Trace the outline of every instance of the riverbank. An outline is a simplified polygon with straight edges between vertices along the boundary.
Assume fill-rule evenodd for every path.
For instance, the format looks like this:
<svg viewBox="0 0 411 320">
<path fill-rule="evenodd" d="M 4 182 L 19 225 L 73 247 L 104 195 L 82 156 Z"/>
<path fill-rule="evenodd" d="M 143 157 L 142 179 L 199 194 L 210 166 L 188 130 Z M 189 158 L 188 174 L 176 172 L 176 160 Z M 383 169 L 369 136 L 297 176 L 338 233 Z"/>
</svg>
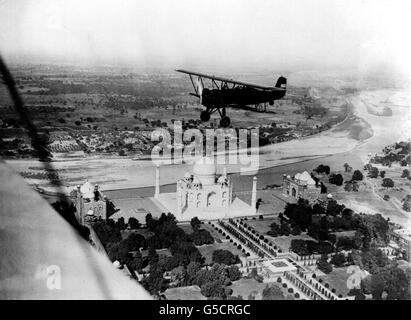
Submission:
<svg viewBox="0 0 411 320">
<path fill-rule="evenodd" d="M 265 169 L 289 165 L 295 166 L 299 163 L 327 158 L 339 155 L 343 158 L 346 153 L 351 152 L 365 162 L 368 154 L 377 152 L 385 146 L 398 140 L 409 132 L 410 123 L 409 114 L 411 103 L 406 91 L 384 90 L 376 90 L 372 91 L 365 91 L 347 98 L 353 111 L 343 122 L 329 130 L 316 135 L 262 147 L 259 151 L 259 165 L 258 170 L 244 171 L 242 175 L 254 175 Z M 154 185 L 154 164 L 150 161 L 143 161 L 128 159 L 97 159 L 82 159 L 58 162 L 53 162 L 53 167 L 60 172 L 68 187 L 87 181 L 100 184 L 105 189 L 121 189 L 137 187 L 146 187 Z M 161 166 L 161 184 L 172 184 L 186 172 L 191 170 L 191 165 L 183 164 Z M 42 167 L 42 163 L 35 160 L 11 160 L 6 162 L 19 172 L 27 171 L 30 167 Z M 392 102 L 392 116 L 387 116 L 376 115 L 379 106 L 386 109 L 387 99 Z M 228 165 L 226 170 L 230 173 L 237 173 L 246 167 L 238 165 Z M 47 189 L 43 181 L 34 181 L 26 180 L 30 183 L 37 183 L 41 187 Z M 217 172 L 223 172 L 223 166 L 217 165 Z M 367 106 L 373 104 L 373 114 Z"/>
</svg>

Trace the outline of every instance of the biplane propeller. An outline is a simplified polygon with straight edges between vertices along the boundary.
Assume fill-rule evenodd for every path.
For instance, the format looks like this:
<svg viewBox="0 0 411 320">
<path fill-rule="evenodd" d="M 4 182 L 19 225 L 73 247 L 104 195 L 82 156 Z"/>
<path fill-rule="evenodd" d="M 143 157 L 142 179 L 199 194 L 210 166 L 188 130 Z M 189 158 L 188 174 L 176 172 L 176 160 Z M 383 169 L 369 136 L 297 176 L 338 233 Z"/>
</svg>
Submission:
<svg viewBox="0 0 411 320">
<path fill-rule="evenodd" d="M 231 107 L 250 110 L 258 112 L 267 112 L 267 103 L 272 106 L 275 100 L 279 100 L 285 96 L 287 79 L 282 76 L 279 77 L 274 87 L 270 87 L 247 83 L 230 79 L 190 71 L 186 70 L 178 69 L 177 72 L 188 74 L 195 92 L 189 94 L 198 97 L 201 104 L 206 107 L 206 110 L 202 111 L 200 115 L 200 119 L 205 122 L 209 121 L 212 113 L 218 112 L 221 118 L 220 123 L 221 128 L 230 126 L 231 120 L 226 114 L 226 108 Z M 204 83 L 206 79 L 211 81 L 211 88 L 205 87 Z"/>
</svg>

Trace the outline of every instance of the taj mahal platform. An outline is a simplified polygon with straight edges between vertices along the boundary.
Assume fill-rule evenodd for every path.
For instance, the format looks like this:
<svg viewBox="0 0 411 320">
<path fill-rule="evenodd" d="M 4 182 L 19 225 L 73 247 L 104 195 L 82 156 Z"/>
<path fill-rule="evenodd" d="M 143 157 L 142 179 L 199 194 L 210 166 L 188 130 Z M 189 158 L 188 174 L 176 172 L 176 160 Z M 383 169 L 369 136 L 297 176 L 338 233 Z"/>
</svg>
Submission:
<svg viewBox="0 0 411 320">
<path fill-rule="evenodd" d="M 190 220 L 195 217 L 201 220 L 215 220 L 232 218 L 258 216 L 256 204 L 257 196 L 257 178 L 254 177 L 250 186 L 251 200 L 246 201 L 233 194 L 233 185 L 228 176 L 225 168 L 223 174 L 217 174 L 216 170 L 216 166 L 212 159 L 208 158 L 202 158 L 194 164 L 192 170 L 176 181 L 176 192 L 160 192 L 161 171 L 159 166 L 156 167 L 155 178 L 155 189 L 154 196 L 140 197 L 128 197 L 121 199 L 113 199 L 113 202 L 118 211 L 109 218 L 116 220 L 122 216 L 126 220 L 131 217 L 134 217 L 140 221 L 144 221 L 146 214 L 150 213 L 154 216 L 159 216 L 163 213 L 172 213 L 178 222 L 185 222 Z"/>
<path fill-rule="evenodd" d="M 180 213 L 177 207 L 177 193 L 161 193 L 155 198 L 149 198 L 164 212 L 171 212 L 179 222 L 189 221 L 193 218 L 196 217 L 202 220 L 210 220 L 234 218 L 246 216 L 252 216 L 257 214 L 250 205 L 238 198 L 235 198 L 232 202 L 230 206 L 226 207 L 212 208 L 214 207 L 204 208 L 186 208 L 186 210 Z"/>
</svg>

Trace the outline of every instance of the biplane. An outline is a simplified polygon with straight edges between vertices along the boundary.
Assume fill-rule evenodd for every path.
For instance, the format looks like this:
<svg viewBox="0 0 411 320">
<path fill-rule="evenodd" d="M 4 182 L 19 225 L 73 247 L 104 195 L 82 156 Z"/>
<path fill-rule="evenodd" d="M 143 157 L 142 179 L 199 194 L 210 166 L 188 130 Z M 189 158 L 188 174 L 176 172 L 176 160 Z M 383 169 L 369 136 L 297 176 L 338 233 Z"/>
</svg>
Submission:
<svg viewBox="0 0 411 320">
<path fill-rule="evenodd" d="M 231 107 L 250 110 L 260 112 L 267 112 L 267 103 L 272 106 L 275 100 L 278 100 L 284 97 L 286 93 L 286 85 L 287 79 L 282 76 L 279 77 L 274 87 L 270 87 L 247 83 L 233 80 L 180 69 L 177 72 L 188 74 L 194 89 L 194 93 L 189 94 L 199 98 L 202 105 L 206 107 L 206 110 L 202 111 L 200 115 L 200 119 L 205 122 L 209 121 L 212 113 L 218 112 L 221 118 L 220 123 L 221 128 L 230 126 L 230 119 L 226 114 L 226 108 Z M 211 88 L 206 88 L 204 84 L 204 79 L 211 80 Z"/>
</svg>

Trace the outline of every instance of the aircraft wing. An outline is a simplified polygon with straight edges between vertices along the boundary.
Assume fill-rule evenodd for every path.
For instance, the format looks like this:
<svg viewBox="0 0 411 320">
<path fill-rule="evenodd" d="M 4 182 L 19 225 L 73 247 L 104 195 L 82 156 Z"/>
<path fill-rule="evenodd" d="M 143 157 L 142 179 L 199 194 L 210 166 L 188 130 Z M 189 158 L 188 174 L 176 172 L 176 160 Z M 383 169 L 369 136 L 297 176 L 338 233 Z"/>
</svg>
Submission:
<svg viewBox="0 0 411 320">
<path fill-rule="evenodd" d="M 221 77 L 217 77 L 213 75 L 208 75 L 200 73 L 181 69 L 177 69 L 176 71 L 181 73 L 185 73 L 185 74 L 197 76 L 208 79 L 218 81 L 234 84 L 235 84 L 257 89 L 271 91 L 284 91 L 284 89 L 274 87 L 270 87 L 253 84 L 234 80 Z"/>
<path fill-rule="evenodd" d="M 10 169 L 4 162 L 0 160 L 0 181 L 5 182 L 0 184 L 0 250 L 1 254 L 0 267 L 0 299 L 54 299 L 151 299 L 150 295 L 143 289 L 141 285 L 113 266 L 109 259 L 93 247 L 76 232 L 71 225 L 60 216 L 38 193 L 31 189 L 21 177 Z"/>
</svg>

